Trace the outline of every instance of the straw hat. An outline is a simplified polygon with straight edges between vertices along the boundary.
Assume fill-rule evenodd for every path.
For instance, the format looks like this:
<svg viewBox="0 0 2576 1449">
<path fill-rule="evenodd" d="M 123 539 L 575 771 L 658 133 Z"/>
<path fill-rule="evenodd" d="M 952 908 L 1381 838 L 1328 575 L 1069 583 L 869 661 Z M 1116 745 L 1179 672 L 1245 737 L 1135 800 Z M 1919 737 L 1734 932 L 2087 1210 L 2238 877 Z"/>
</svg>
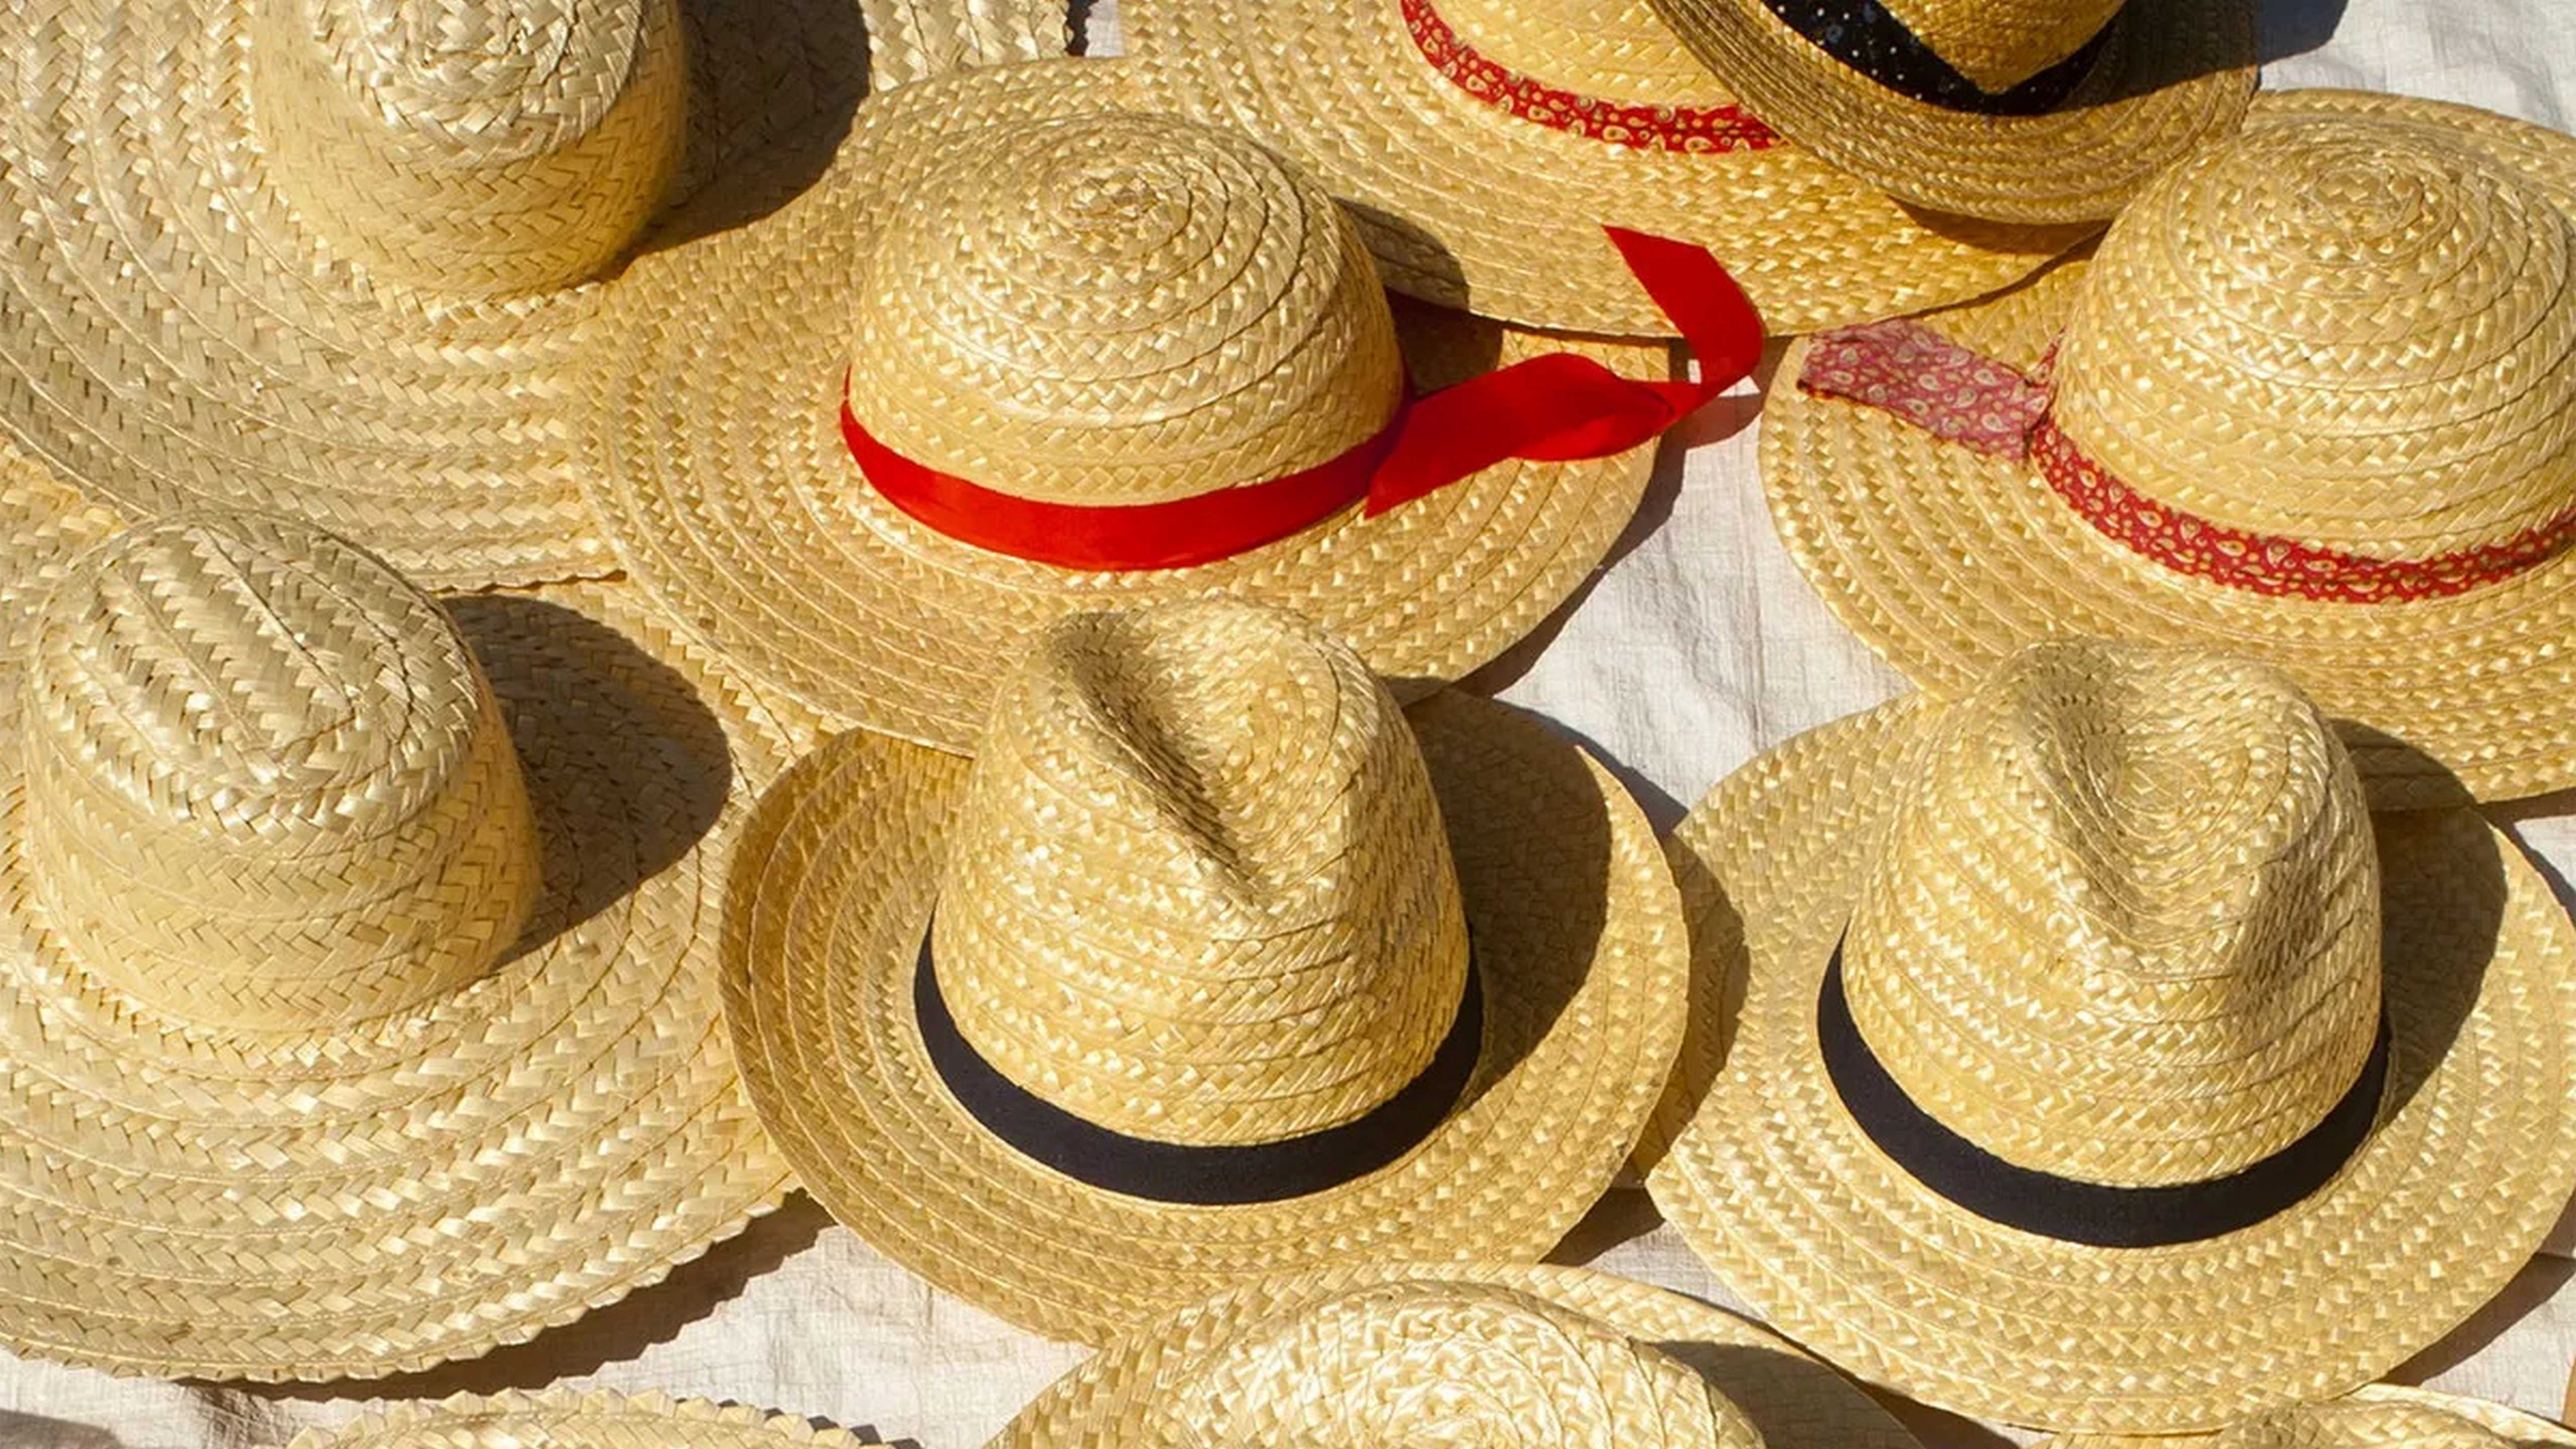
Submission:
<svg viewBox="0 0 2576 1449">
<path fill-rule="evenodd" d="M 286 1449 L 854 1449 L 874 1441 L 841 1429 L 818 1429 L 805 1419 L 697 1400 L 674 1400 L 658 1394 L 631 1397 L 604 1390 L 582 1392 L 554 1389 L 532 1394 L 513 1391 L 486 1398 L 461 1393 L 436 1404 L 395 1404 L 333 1431 L 307 1430 L 291 1441 Z"/>
<path fill-rule="evenodd" d="M 1651 1194 L 1694 1249 L 1779 1329 L 1852 1373 L 1963 1414 L 2058 1429 L 2161 1435 L 2212 1428 L 2264 1408 L 2341 1393 L 2384 1372 L 2482 1306 L 2540 1245 L 2576 1181 L 2576 929 L 2535 867 L 2469 809 L 2367 816 L 2350 758 L 2315 709 L 2280 672 L 2242 658 L 2066 640 L 2024 651 L 1955 705 L 1907 700 L 1802 736 L 1720 784 L 1673 837 L 1700 985 L 1691 1037 L 1646 1149 Z"/>
<path fill-rule="evenodd" d="M 2022 223 L 2098 222 L 2114 215 L 2145 182 L 2192 150 L 2235 129 L 2255 88 L 2257 58 L 2253 0 L 1650 0 L 1679 36 L 1758 113 L 1788 136 L 1898 199 L 1948 213 Z"/>
<path fill-rule="evenodd" d="M 1446 691 L 1403 713 L 1352 652 L 1292 615 L 1231 600 L 1071 617 L 1048 631 L 997 697 L 984 751 L 972 762 L 860 731 L 794 768 L 755 812 L 727 901 L 724 954 L 728 1017 L 756 1106 L 807 1186 L 841 1222 L 942 1289 L 1038 1331 L 1092 1342 L 1259 1275 L 1380 1258 L 1537 1259 L 1612 1182 L 1660 1089 L 1681 1033 L 1686 951 L 1671 885 L 1643 816 L 1601 765 L 1522 715 Z"/>
<path fill-rule="evenodd" d="M 988 1449 L 1141 1449 L 1145 1446 L 1403 1442 L 1617 1449 L 1723 1445 L 1746 1449 L 1919 1449 L 1911 1435 L 1855 1386 L 1755 1325 L 1687 1298 L 1582 1268 L 1378 1263 L 1256 1282 L 1127 1334 L 1038 1396 Z"/>
<path fill-rule="evenodd" d="M 897 79 L 969 58 L 1022 58 L 1063 49 L 1062 7 L 1028 0 L 762 0 L 752 11 L 674 0 L 0 0 L 0 215 L 14 220 L 0 260 L 0 428 L 98 500 L 146 517 L 201 503 L 293 512 L 353 537 L 430 587 L 461 587 L 606 574 L 618 566 L 581 508 L 567 375 L 588 342 L 606 279 L 671 197 L 720 188 L 734 214 L 775 203 L 776 169 L 807 165 L 876 71 Z"/>
<path fill-rule="evenodd" d="M 1668 336 L 1673 328 L 1600 235 L 1605 223 L 1706 244 L 1747 288 L 1773 332 L 1794 333 L 1921 310 L 1982 295 L 2016 281 L 2096 228 L 2010 225 L 1917 213 L 1770 129 L 1711 76 L 1642 0 L 1122 0 L 1121 19 L 1132 53 L 1151 59 L 1159 99 L 1250 134 L 1294 159 L 1352 205 L 1390 286 L 1431 301 L 1528 324 L 1621 334 Z"/>
<path fill-rule="evenodd" d="M 378 1377 L 518 1341 L 655 1280 L 777 1203 L 788 1169 L 759 1133 L 716 1020 L 714 914 L 719 873 L 749 794 L 813 736 L 729 685 L 618 588 L 587 585 L 434 604 L 369 554 L 298 521 L 199 511 L 128 530 L 65 564 L 6 671 L 17 714 L 0 788 L 0 1341 L 16 1352 L 136 1374 L 251 1379 Z"/>
<path fill-rule="evenodd" d="M 2267 95 L 2242 137 L 2175 170 L 2122 217 L 2089 265 L 2059 267 L 2020 293 L 1904 328 L 1806 340 L 1790 350 L 1766 406 L 1761 437 L 1765 485 L 1788 550 L 1842 618 L 1927 690 L 1955 693 L 2024 641 L 2054 633 L 2102 633 L 2236 650 L 2277 662 L 2331 713 L 2382 737 L 2362 752 L 2377 800 L 2507 798 L 2576 785 L 2576 729 L 2562 705 L 2576 681 L 2576 556 L 2566 552 L 2576 488 L 2576 140 L 2460 107 L 2335 91 Z M 2053 348 L 2053 381 L 2024 380 Z M 1975 405 L 1926 409 L 1944 395 Z"/>
<path fill-rule="evenodd" d="M 2576 1449 L 2576 1433 L 2556 1423 L 2492 1401 L 2403 1386 L 2371 1384 L 2329 1403 L 2274 1410 L 2210 1435 L 2158 1438 L 2104 1435 L 2066 1435 L 2044 1442 L 2040 1449 L 2184 1449 Z"/>
<path fill-rule="evenodd" d="M 1239 137 L 1140 111 L 1136 66 L 1120 61 L 1067 61 L 979 72 L 894 92 L 867 107 L 831 173 L 793 208 L 759 226 L 640 260 L 619 296 L 615 345 L 603 349 L 591 497 L 633 575 L 728 656 L 833 718 L 949 749 L 970 750 L 998 671 L 1068 612 L 1227 592 L 1293 607 L 1333 627 L 1411 694 L 1469 671 L 1523 636 L 1588 578 L 1634 513 L 1652 466 L 1645 446 L 1587 461 L 1499 462 L 1385 511 L 1339 489 L 1412 427 L 1402 396 L 1523 359 L 1660 380 L 1670 373 L 1666 348 L 1537 337 L 1427 310 L 1390 315 L 1365 251 L 1333 202 L 1276 157 Z M 1251 530 L 1214 548 L 1162 551 L 1208 524 Z M 1742 374 L 1709 358 L 1711 391 Z"/>
</svg>

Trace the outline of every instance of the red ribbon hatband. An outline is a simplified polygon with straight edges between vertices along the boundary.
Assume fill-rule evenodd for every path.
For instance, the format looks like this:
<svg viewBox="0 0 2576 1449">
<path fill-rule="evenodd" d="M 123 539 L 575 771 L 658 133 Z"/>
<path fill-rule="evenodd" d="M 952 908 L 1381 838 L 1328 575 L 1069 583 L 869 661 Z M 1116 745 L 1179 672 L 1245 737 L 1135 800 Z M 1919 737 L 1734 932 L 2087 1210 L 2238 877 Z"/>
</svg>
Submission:
<svg viewBox="0 0 2576 1449">
<path fill-rule="evenodd" d="M 1690 107 L 1621 103 L 1557 88 L 1491 60 L 1458 35 L 1437 12 L 1431 0 L 1402 0 L 1402 14 L 1418 50 L 1432 67 L 1469 96 L 1522 119 L 1553 129 L 1638 150 L 1711 154 L 1768 148 L 1781 142 L 1780 135 L 1755 115 L 1735 105 Z"/>
<path fill-rule="evenodd" d="M 1700 366 L 1697 380 L 1656 382 L 1625 378 L 1593 359 L 1569 353 L 1543 354 L 1396 405 L 1393 418 L 1366 442 L 1301 472 L 1170 501 L 1130 505 L 1076 505 L 1029 500 L 942 472 L 901 455 L 868 431 L 844 400 L 839 411 L 842 436 L 869 484 L 893 506 L 942 535 L 987 551 L 1074 570 L 1125 571 L 1201 566 L 1292 536 L 1357 503 L 1371 518 L 1512 459 L 1562 463 L 1617 454 L 1650 441 L 1754 370 L 1764 338 L 1755 307 L 1716 259 L 1702 247 L 1614 228 L 1605 229 L 1633 272 L 1692 348 Z"/>
<path fill-rule="evenodd" d="M 1892 320 L 1817 335 L 1797 381 L 1801 391 L 1879 408 L 1947 443 L 2033 466 L 2055 494 L 2098 533 L 2159 564 L 2233 588 L 2269 596 L 2364 604 L 2446 597 L 2504 581 L 2556 555 L 2576 539 L 2576 510 L 2567 511 L 2508 540 L 2423 558 L 2395 560 L 2237 528 L 2199 517 L 2144 494 L 2085 453 L 2054 418 L 2052 385 L 1959 345 L 1917 322 Z"/>
</svg>

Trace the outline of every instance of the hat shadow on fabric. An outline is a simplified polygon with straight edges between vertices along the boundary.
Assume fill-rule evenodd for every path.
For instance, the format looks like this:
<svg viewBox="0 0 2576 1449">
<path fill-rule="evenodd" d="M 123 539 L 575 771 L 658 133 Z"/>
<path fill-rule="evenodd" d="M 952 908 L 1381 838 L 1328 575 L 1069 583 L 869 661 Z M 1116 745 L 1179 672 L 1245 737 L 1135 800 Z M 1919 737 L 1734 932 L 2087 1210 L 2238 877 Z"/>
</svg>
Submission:
<svg viewBox="0 0 2576 1449">
<path fill-rule="evenodd" d="M 635 249 L 650 252 L 751 223 L 793 200 L 825 173 L 872 84 L 869 32 L 858 5 L 848 0 L 680 0 L 690 75 L 689 135 L 682 173 L 663 212 Z"/>
<path fill-rule="evenodd" d="M 660 1281 L 568 1323 L 545 1330 L 529 1341 L 420 1371 L 376 1379 L 276 1383 L 226 1383 L 224 1387 L 262 1400 L 313 1402 L 383 1398 L 436 1400 L 458 1393 L 489 1395 L 513 1389 L 531 1391 L 635 1359 L 717 1312 L 751 1283 L 812 1246 L 833 1221 L 813 1199 L 799 1190 L 788 1195 L 782 1205 Z M 69 1449 L 93 1449 L 75 1441 Z"/>
<path fill-rule="evenodd" d="M 684 858 L 719 820 L 731 789 L 730 747 L 722 726 L 685 680 L 614 629 L 559 605 L 524 597 L 472 594 L 442 600 L 468 644 L 482 654 L 487 639 L 546 639 L 563 675 L 539 698 L 521 699 L 500 688 L 500 701 L 525 762 L 533 745 L 594 734 L 601 727 L 585 706 L 596 701 L 617 701 L 611 715 L 661 708 L 660 737 L 600 754 L 616 773 L 611 785 L 619 801 L 662 797 L 673 779 L 681 784 L 681 812 L 640 827 L 629 810 L 582 810 L 587 825 L 577 830 L 562 826 L 565 801 L 550 798 L 538 770 L 527 771 L 546 849 L 543 878 L 572 883 L 571 894 L 540 910 L 504 959 L 537 950 L 623 900 L 640 884 Z M 598 827 L 611 823 L 627 832 L 623 839 L 605 839 Z"/>
<path fill-rule="evenodd" d="M 0 1449 L 122 1449 L 120 1438 L 109 1430 L 64 1419 L 0 1409 Z"/>
</svg>

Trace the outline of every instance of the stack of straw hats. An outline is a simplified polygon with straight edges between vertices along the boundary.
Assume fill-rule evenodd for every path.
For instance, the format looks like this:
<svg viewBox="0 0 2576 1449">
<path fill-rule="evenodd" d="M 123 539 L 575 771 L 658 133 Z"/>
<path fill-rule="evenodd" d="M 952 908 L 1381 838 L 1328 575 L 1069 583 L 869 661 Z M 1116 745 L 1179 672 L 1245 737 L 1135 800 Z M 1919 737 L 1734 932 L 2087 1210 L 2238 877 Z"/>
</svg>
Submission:
<svg viewBox="0 0 2576 1449">
<path fill-rule="evenodd" d="M 2566 552 L 2576 540 L 2576 141 L 2464 108 L 2331 91 L 2255 97 L 2250 0 L 1127 0 L 1130 56 L 1072 58 L 1060 7 L 1012 0 L 0 0 L 0 631 L 0 1346 L 121 1374 L 370 1381 L 515 1344 L 658 1281 L 801 1188 L 881 1253 L 967 1303 L 1100 1352 L 1025 1408 L 994 1449 L 1426 1442 L 1672 1449 L 1908 1449 L 1859 1384 L 2110 1449 L 2144 1436 L 2215 1435 L 2218 1449 L 2479 1449 L 2576 1441 L 2497 1406 L 2366 1386 L 2492 1298 L 2576 1190 L 2576 926 L 2536 866 L 2469 805 L 2576 785 Z M 1637 524 L 1660 438 L 1763 361 L 1766 336 L 1795 337 L 1767 382 L 1761 464 L 1782 538 L 1825 597 L 1925 692 L 1790 741 L 1720 784 L 1663 843 L 1609 765 L 1540 721 L 1455 687 L 1557 615 Z M 396 1407 L 294 1449 L 854 1449 L 862 1438 L 736 1407 L 554 1391 Z M 1693 1251 L 1773 1326 L 1544 1257 L 1632 1169 Z"/>
</svg>

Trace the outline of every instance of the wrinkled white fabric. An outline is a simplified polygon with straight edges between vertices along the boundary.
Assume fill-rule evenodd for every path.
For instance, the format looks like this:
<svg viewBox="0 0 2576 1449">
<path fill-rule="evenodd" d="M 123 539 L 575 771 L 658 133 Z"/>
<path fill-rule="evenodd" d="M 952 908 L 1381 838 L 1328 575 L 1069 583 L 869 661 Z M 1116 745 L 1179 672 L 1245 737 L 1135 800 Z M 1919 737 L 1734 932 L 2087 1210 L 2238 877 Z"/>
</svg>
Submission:
<svg viewBox="0 0 2576 1449">
<path fill-rule="evenodd" d="M 388 1386 L 299 1389 L 188 1387 L 129 1381 L 0 1356 L 0 1449 L 245 1449 L 352 1416 L 383 1391 L 411 1398 L 566 1382 L 730 1399 L 914 1440 L 923 1449 L 976 1449 L 1032 1394 L 1081 1357 L 1080 1350 L 1039 1340 L 926 1288 L 799 1200 L 667 1283 L 526 1346 Z M 1749 387 L 1711 407 L 1669 445 L 1646 510 L 1598 584 L 1542 638 L 1474 681 L 1582 736 L 1618 768 L 1663 827 L 1729 770 L 1794 733 L 1892 697 L 1901 683 L 1828 616 L 1775 542 L 1758 489 L 1753 438 L 1758 401 Z M 2355 85 L 2480 104 L 2564 129 L 2576 117 L 2576 0 L 2263 0 L 2270 85 Z M 2556 1414 L 2576 1347 L 2576 1262 L 2542 1258 L 2488 1311 L 2407 1367 L 2403 1376 Z M 1727 1297 L 1632 1188 L 1614 1192 L 1560 1254 L 1726 1303 Z M 2576 802 L 2564 797 L 2507 812 L 2527 841 L 2567 871 L 2576 867 Z M 1917 1425 L 1938 1446 L 1992 1444 L 1973 1424 L 1925 1412 Z M 1088 20 L 1094 52 L 1118 49 L 1113 0 Z"/>
</svg>

